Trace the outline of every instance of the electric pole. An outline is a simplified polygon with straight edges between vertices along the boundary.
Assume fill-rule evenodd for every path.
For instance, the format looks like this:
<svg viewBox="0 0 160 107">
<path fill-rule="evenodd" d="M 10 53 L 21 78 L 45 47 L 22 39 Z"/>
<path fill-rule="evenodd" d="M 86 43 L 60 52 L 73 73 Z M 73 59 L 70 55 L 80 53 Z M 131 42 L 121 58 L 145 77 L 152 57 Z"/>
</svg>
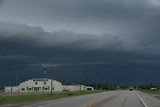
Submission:
<svg viewBox="0 0 160 107">
<path fill-rule="evenodd" d="M 51 77 L 51 96 L 53 93 L 52 89 L 53 87 L 53 79 Z"/>
<path fill-rule="evenodd" d="M 85 86 L 86 74 L 84 72 L 83 79 L 83 89 L 84 91 Z"/>
<path fill-rule="evenodd" d="M 98 84 L 97 81 L 98 83 L 98 78 L 96 76 L 96 90 L 98 90 Z"/>
<path fill-rule="evenodd" d="M 53 78 L 54 66 L 53 67 L 53 73 L 51 69 L 51 96 L 53 93 Z"/>
<path fill-rule="evenodd" d="M 10 79 L 11 91 L 12 94 L 13 88 L 12 90 L 13 82 L 13 77 L 11 75 Z"/>
</svg>

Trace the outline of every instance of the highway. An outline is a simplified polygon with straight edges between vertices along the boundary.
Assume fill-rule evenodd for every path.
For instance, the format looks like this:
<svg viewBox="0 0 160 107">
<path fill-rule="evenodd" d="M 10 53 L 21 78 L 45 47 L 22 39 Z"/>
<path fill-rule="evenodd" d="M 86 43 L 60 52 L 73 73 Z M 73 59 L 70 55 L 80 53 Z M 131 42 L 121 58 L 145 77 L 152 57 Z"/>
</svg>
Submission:
<svg viewBox="0 0 160 107">
<path fill-rule="evenodd" d="M 144 93 L 135 91 L 106 91 L 108 92 L 103 92 L 94 94 L 86 95 L 75 97 L 67 98 L 56 100 L 43 102 L 35 104 L 33 104 L 22 106 L 23 107 L 160 107 L 160 100 Z"/>
</svg>

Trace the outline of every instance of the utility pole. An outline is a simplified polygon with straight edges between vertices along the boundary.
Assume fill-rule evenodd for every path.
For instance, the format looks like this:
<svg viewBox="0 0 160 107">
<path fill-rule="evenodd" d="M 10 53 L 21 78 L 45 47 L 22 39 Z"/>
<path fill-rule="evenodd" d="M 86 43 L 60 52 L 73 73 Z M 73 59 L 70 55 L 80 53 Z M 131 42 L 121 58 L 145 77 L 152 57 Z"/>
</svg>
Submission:
<svg viewBox="0 0 160 107">
<path fill-rule="evenodd" d="M 10 79 L 11 91 L 12 94 L 13 89 L 12 85 L 13 87 L 13 77 L 11 75 Z"/>
<path fill-rule="evenodd" d="M 51 96 L 53 93 L 53 78 L 54 66 L 53 67 L 53 72 L 51 74 Z M 51 69 L 51 71 L 52 71 L 52 70 Z"/>
<path fill-rule="evenodd" d="M 98 83 L 98 78 L 96 76 L 96 90 L 98 90 L 98 84 L 97 81 Z"/>
<path fill-rule="evenodd" d="M 84 90 L 86 77 L 86 74 L 84 72 L 83 79 L 83 90 Z"/>
<path fill-rule="evenodd" d="M 15 75 L 15 83 L 17 87 L 18 85 L 18 75 Z"/>
<path fill-rule="evenodd" d="M 47 75 L 47 70 L 45 66 L 44 71 L 44 78 L 47 78 L 46 73 Z"/>
<path fill-rule="evenodd" d="M 53 79 L 51 77 L 51 96 L 53 93 L 52 89 L 53 87 Z"/>
</svg>

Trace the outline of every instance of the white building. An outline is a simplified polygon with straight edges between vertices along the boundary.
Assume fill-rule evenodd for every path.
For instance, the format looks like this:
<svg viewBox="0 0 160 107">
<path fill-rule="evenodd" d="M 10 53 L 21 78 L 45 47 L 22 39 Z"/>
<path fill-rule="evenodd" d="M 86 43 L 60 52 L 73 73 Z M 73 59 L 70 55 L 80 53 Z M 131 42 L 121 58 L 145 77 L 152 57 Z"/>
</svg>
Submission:
<svg viewBox="0 0 160 107">
<path fill-rule="evenodd" d="M 62 85 L 62 83 L 58 81 L 52 79 L 44 78 L 38 78 L 34 79 L 31 79 L 27 81 L 21 83 L 17 86 L 6 86 L 5 88 L 5 92 L 51 92 L 51 88 L 52 90 L 52 91 L 56 92 L 57 91 L 79 91 L 88 90 L 88 88 L 86 86 L 82 85 Z M 93 86 L 92 89 L 89 90 L 93 90 Z"/>
<path fill-rule="evenodd" d="M 85 86 L 83 85 L 63 85 L 63 90 L 66 91 L 81 91 L 86 90 Z"/>
<path fill-rule="evenodd" d="M 44 78 L 35 78 L 37 79 L 32 79 L 21 83 L 17 86 L 11 86 L 13 87 L 9 86 L 5 87 L 5 92 L 50 92 L 52 87 L 52 91 L 62 91 L 62 83 L 58 81 L 52 79 Z"/>
<path fill-rule="evenodd" d="M 13 87 L 10 86 L 6 86 L 5 88 L 5 92 L 19 92 L 19 88 L 16 86 L 11 86 Z"/>
<path fill-rule="evenodd" d="M 155 88 L 151 88 L 151 91 L 157 91 L 159 89 Z"/>
<path fill-rule="evenodd" d="M 85 90 L 94 90 L 94 88 L 90 86 L 85 86 Z"/>
</svg>

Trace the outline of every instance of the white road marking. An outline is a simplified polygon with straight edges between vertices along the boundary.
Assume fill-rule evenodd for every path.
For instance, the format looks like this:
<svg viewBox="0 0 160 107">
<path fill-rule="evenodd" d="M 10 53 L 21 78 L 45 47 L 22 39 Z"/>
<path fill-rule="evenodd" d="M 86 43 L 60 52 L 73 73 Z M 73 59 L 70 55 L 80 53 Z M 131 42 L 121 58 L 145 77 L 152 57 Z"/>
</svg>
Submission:
<svg viewBox="0 0 160 107">
<path fill-rule="evenodd" d="M 148 106 L 140 96 L 136 91 L 136 93 L 141 102 L 143 103 L 144 107 L 148 107 Z"/>
</svg>

